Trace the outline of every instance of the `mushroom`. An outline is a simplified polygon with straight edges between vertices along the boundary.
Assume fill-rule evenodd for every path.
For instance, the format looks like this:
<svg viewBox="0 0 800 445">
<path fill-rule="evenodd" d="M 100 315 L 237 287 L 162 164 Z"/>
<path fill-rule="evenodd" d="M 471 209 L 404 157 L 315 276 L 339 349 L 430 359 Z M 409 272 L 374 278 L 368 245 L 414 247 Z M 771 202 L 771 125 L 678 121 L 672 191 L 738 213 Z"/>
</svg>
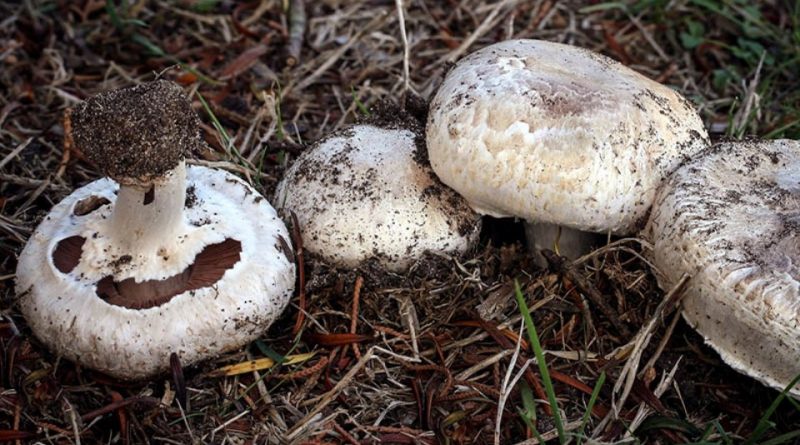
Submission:
<svg viewBox="0 0 800 445">
<path fill-rule="evenodd" d="M 277 207 L 296 213 L 305 249 L 338 266 L 354 267 L 373 256 L 389 270 L 401 271 L 407 268 L 426 251 L 449 254 L 464 253 L 478 237 L 481 220 L 455 192 L 442 185 L 430 169 L 420 123 L 416 125 L 408 115 L 404 123 L 360 124 L 338 131 L 323 138 L 302 154 L 287 172 L 277 188 L 275 202 Z"/>
<path fill-rule="evenodd" d="M 708 136 L 692 105 L 678 93 L 631 70 L 611 59 L 582 48 L 535 40 L 510 40 L 485 47 L 464 58 L 448 73 L 431 104 L 427 126 L 427 141 L 431 165 L 441 181 L 461 194 L 477 212 L 497 217 L 515 216 L 528 222 L 529 245 L 536 248 L 549 247 L 560 237 L 561 252 L 572 258 L 588 250 L 588 237 L 578 231 L 623 235 L 635 232 L 646 215 L 658 185 L 680 163 L 708 145 Z M 574 244 L 572 251 L 563 247 Z"/>
<path fill-rule="evenodd" d="M 295 270 L 286 227 L 266 200 L 239 178 L 219 170 L 185 165 L 184 154 L 200 146 L 198 119 L 178 85 L 162 80 L 96 95 L 76 107 L 65 120 L 66 139 L 109 176 L 79 188 L 55 206 L 37 228 L 19 256 L 16 278 L 19 306 L 34 334 L 55 352 L 74 361 L 122 379 L 143 378 L 168 369 L 170 355 L 175 352 L 186 365 L 241 346 L 261 335 L 287 304 L 295 286 Z"/>
<path fill-rule="evenodd" d="M 654 245 L 650 254 L 661 289 L 672 289 L 685 273 L 689 276 L 683 301 L 683 316 L 721 356 L 733 368 L 775 388 L 784 389 L 800 372 L 800 231 L 800 142 L 787 140 L 722 143 L 704 156 L 681 167 L 667 180 L 657 194 L 650 218 L 643 233 Z M 791 389 L 791 395 L 800 396 L 799 385 Z"/>
</svg>

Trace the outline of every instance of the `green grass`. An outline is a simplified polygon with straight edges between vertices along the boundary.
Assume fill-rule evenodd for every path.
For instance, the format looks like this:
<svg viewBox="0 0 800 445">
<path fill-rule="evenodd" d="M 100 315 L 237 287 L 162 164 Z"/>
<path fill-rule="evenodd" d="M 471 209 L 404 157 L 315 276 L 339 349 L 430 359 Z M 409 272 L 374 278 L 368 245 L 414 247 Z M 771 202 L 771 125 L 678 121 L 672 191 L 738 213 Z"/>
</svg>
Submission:
<svg viewBox="0 0 800 445">
<path fill-rule="evenodd" d="M 599 395 L 600 390 L 604 384 L 606 377 L 605 371 L 601 373 L 595 385 L 585 412 L 582 419 L 580 427 L 577 434 L 578 440 L 578 444 L 580 444 L 584 435 L 585 428 L 587 424 L 592 411 Z"/>
<path fill-rule="evenodd" d="M 531 431 L 536 439 L 541 443 L 545 442 L 538 430 L 536 426 L 537 417 L 536 412 L 535 399 L 532 390 L 525 380 L 521 380 L 520 383 L 521 395 L 523 406 L 519 410 L 519 414 L 526 425 Z"/>
<path fill-rule="evenodd" d="M 197 90 L 197 95 L 202 105 L 212 122 L 213 127 L 214 127 L 223 143 L 226 154 L 233 157 L 242 167 L 249 168 L 251 167 L 249 161 L 243 157 L 233 143 L 233 141 L 222 124 L 220 122 L 211 108 L 200 92 Z"/>
<path fill-rule="evenodd" d="M 351 93 L 353 100 L 355 104 L 360 113 L 365 116 L 369 116 L 370 113 L 367 107 L 359 98 L 355 89 L 351 84 Z"/>
<path fill-rule="evenodd" d="M 162 57 L 177 65 L 182 69 L 196 76 L 198 80 L 204 83 L 214 85 L 222 85 L 223 83 L 209 77 L 202 73 L 183 61 L 165 51 L 146 36 L 137 30 L 139 28 L 147 28 L 148 24 L 142 20 L 127 17 L 127 10 L 126 3 L 122 2 L 118 7 L 113 0 L 106 0 L 105 8 L 111 22 L 117 32 L 142 48 L 146 51 L 146 55 L 152 57 Z"/>
<path fill-rule="evenodd" d="M 770 420 L 772 416 L 780 405 L 786 399 L 790 390 L 795 387 L 800 380 L 800 374 L 793 379 L 775 399 L 759 420 L 755 429 L 751 435 L 744 443 L 744 445 L 754 445 L 758 443 L 768 431 L 774 428 L 776 424 Z M 774 444 L 789 443 L 788 441 L 800 434 L 800 430 L 795 430 L 772 439 L 766 442 L 761 442 L 762 445 L 766 443 Z M 798 406 L 796 403 L 791 403 L 797 410 Z M 790 403 L 795 401 L 790 399 Z"/>
<path fill-rule="evenodd" d="M 760 115 L 753 109 L 738 127 L 728 125 L 725 136 L 735 138 L 755 135 L 767 138 L 800 138 L 800 89 L 796 88 L 800 71 L 800 2 L 792 0 L 778 0 L 773 3 L 744 0 L 687 0 L 678 7 L 672 0 L 637 0 L 604 2 L 580 9 L 581 13 L 599 12 L 606 18 L 617 18 L 624 21 L 637 16 L 642 24 L 658 24 L 655 28 L 656 39 L 670 57 L 680 63 L 682 54 L 688 54 L 693 61 L 694 71 L 688 73 L 701 88 L 701 97 L 692 98 L 700 104 L 712 107 L 708 113 L 718 117 L 730 112 L 734 114 L 743 106 L 746 89 L 764 58 L 756 91 L 760 99 Z"/>
<path fill-rule="evenodd" d="M 647 419 L 637 430 L 638 434 L 655 430 L 667 429 L 680 432 L 695 438 L 693 442 L 688 442 L 683 445 L 732 445 L 736 444 L 749 445 L 781 445 L 795 443 L 800 436 L 800 429 L 787 432 L 765 440 L 765 436 L 779 425 L 770 419 L 784 401 L 794 406 L 794 408 L 800 410 L 798 402 L 788 396 L 789 389 L 794 387 L 800 380 L 798 375 L 773 401 L 766 411 L 762 414 L 753 432 L 746 438 L 737 438 L 735 434 L 726 431 L 717 419 L 711 421 L 701 430 L 686 420 L 657 416 Z"/>
<path fill-rule="evenodd" d="M 567 434 L 564 429 L 554 389 L 537 331 L 518 281 L 516 279 L 514 285 L 516 301 L 525 324 L 532 351 L 534 353 L 551 409 L 560 444 L 565 444 L 575 435 L 578 445 L 585 437 L 584 432 L 590 416 L 606 378 L 605 372 L 601 373 L 594 387 L 588 404 L 582 418 L 580 427 L 575 434 Z M 637 434 L 652 430 L 668 429 L 697 437 L 697 442 L 690 442 L 684 445 L 731 445 L 736 443 L 731 434 L 725 431 L 717 420 L 710 422 L 702 431 L 690 422 L 681 419 L 657 416 L 647 419 L 637 430 Z M 800 376 L 798 374 L 774 400 L 760 418 L 755 429 L 742 444 L 747 445 L 780 445 L 794 443 L 800 438 L 800 429 L 787 432 L 763 441 L 766 434 L 778 425 L 770 419 L 784 400 L 800 411 L 800 403 L 788 396 L 789 391 L 800 382 Z M 536 412 L 535 399 L 529 386 L 521 380 L 521 389 L 522 407 L 518 409 L 520 416 L 539 441 L 543 443 L 542 437 L 536 428 Z M 709 440 L 715 433 L 719 440 Z"/>
<path fill-rule="evenodd" d="M 558 432 L 559 442 L 565 444 L 568 438 L 565 433 L 556 398 L 554 389 L 546 363 L 543 350 L 533 321 L 517 280 L 515 280 L 515 296 L 528 333 L 529 340 L 537 362 L 551 409 L 555 426 Z"/>
</svg>

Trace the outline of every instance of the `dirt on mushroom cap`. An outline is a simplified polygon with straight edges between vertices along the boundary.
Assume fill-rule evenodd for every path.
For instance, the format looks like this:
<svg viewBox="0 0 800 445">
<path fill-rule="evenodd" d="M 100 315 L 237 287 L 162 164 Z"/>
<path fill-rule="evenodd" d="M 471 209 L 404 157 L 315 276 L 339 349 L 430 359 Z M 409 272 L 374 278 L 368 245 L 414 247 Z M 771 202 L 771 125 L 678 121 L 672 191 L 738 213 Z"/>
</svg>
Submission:
<svg viewBox="0 0 800 445">
<path fill-rule="evenodd" d="M 478 234 L 480 219 L 460 196 L 439 181 L 427 161 L 422 120 L 405 110 L 383 102 L 371 110 L 371 115 L 360 124 L 339 130 L 322 139 L 300 157 L 286 174 L 276 193 L 275 203 L 280 207 L 297 213 L 306 249 L 336 264 L 353 266 L 369 257 L 381 258 L 396 271 L 410 266 L 411 258 L 418 257 L 424 249 L 445 252 L 463 252 Z"/>
<path fill-rule="evenodd" d="M 194 150 L 201 142 L 199 135 L 199 120 L 190 103 L 179 86 L 166 80 L 159 80 L 152 82 L 98 94 L 78 106 L 68 115 L 72 128 L 71 137 L 77 149 L 81 151 L 106 174 L 116 179 L 127 178 L 146 179 L 161 175 L 176 166 L 186 153 Z"/>
<path fill-rule="evenodd" d="M 797 342 L 800 319 L 800 299 L 798 295 L 800 240 L 797 217 L 800 206 L 800 192 L 797 186 L 797 173 L 800 162 L 800 142 L 788 140 L 767 141 L 735 141 L 719 144 L 677 170 L 659 191 L 644 236 L 654 244 L 650 255 L 662 288 L 669 289 L 685 274 L 691 276 L 682 305 L 684 316 L 720 354 L 724 361 L 736 369 L 780 390 L 799 372 L 800 347 Z M 800 388 L 795 387 L 791 392 L 800 396 Z"/>
</svg>

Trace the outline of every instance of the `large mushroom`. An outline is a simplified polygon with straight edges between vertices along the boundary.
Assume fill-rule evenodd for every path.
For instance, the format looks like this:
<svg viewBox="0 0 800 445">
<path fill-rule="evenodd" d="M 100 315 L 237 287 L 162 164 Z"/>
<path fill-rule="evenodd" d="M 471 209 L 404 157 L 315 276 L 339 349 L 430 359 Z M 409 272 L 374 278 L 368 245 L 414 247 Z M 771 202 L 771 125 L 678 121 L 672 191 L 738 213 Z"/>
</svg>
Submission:
<svg viewBox="0 0 800 445">
<path fill-rule="evenodd" d="M 427 251 L 449 254 L 464 253 L 477 238 L 481 220 L 458 194 L 441 184 L 428 165 L 422 129 L 409 115 L 401 123 L 389 121 L 354 125 L 324 137 L 300 156 L 286 173 L 276 190 L 275 206 L 296 213 L 303 238 L 304 248 L 337 266 L 354 267 L 373 257 L 389 270 L 403 271 Z"/>
<path fill-rule="evenodd" d="M 683 301 L 683 316 L 733 368 L 781 390 L 800 373 L 800 221 L 800 142 L 785 140 L 722 143 L 706 155 L 679 168 L 659 190 L 644 234 L 653 244 L 651 258 L 657 269 L 659 283 L 663 289 L 672 289 L 685 273 L 690 276 Z M 800 384 L 790 390 L 793 395 L 800 398 Z"/>
<path fill-rule="evenodd" d="M 514 216 L 531 223 L 528 242 L 534 249 L 551 248 L 558 237 L 562 253 L 575 257 L 587 249 L 584 231 L 624 235 L 636 231 L 645 218 L 658 185 L 677 165 L 709 144 L 702 121 L 688 101 L 679 94 L 606 57 L 578 47 L 535 40 L 510 40 L 485 47 L 464 58 L 448 73 L 431 104 L 427 127 L 427 140 L 431 166 L 442 181 L 462 195 L 477 212 L 498 217 Z M 573 250 L 564 248 L 574 243 Z"/>
<path fill-rule="evenodd" d="M 67 140 L 109 176 L 79 188 L 54 207 L 33 234 L 19 257 L 16 284 L 20 307 L 35 335 L 55 352 L 81 364 L 123 379 L 143 378 L 168 368 L 170 355 L 175 352 L 185 365 L 243 345 L 261 335 L 287 304 L 295 285 L 294 265 L 286 228 L 272 207 L 253 188 L 231 174 L 210 168 L 185 166 L 184 155 L 200 145 L 198 119 L 178 85 L 163 80 L 100 94 L 81 103 L 67 117 Z"/>
</svg>

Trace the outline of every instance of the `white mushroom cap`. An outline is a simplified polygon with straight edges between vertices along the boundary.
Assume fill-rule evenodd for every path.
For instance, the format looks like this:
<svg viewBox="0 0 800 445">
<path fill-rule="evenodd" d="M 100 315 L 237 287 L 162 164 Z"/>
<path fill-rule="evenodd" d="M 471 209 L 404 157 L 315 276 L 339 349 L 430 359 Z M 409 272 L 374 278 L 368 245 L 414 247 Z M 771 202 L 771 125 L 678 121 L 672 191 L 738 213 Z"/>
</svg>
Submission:
<svg viewBox="0 0 800 445">
<path fill-rule="evenodd" d="M 171 353 L 176 353 L 185 365 L 243 345 L 261 335 L 287 304 L 295 286 L 295 270 L 287 230 L 272 207 L 251 187 L 231 174 L 200 167 L 185 168 L 184 154 L 200 146 L 198 119 L 179 86 L 163 80 L 98 94 L 75 107 L 65 121 L 66 143 L 72 143 L 118 184 L 106 178 L 82 187 L 56 205 L 31 237 L 20 256 L 16 276 L 20 307 L 35 335 L 56 352 L 82 364 L 124 379 L 142 378 L 167 369 Z"/>
<path fill-rule="evenodd" d="M 800 142 L 785 140 L 755 142 L 728 142 L 714 148 L 706 155 L 681 167 L 660 189 L 644 233 L 653 243 L 652 260 L 660 273 L 658 278 L 662 289 L 671 289 L 685 273 L 690 276 L 683 302 L 683 315 L 728 364 L 770 386 L 782 389 L 800 373 L 800 223 Z M 794 396 L 800 396 L 800 385 L 791 390 Z"/>
<path fill-rule="evenodd" d="M 462 253 L 475 241 L 479 232 L 479 216 L 473 212 L 462 198 L 439 182 L 428 165 L 421 133 L 405 128 L 383 128 L 372 125 L 356 125 L 325 137 L 301 155 L 286 173 L 276 192 L 275 207 L 295 212 L 301 229 L 304 248 L 330 262 L 344 267 L 354 267 L 366 259 L 375 257 L 390 270 L 403 270 L 426 251 L 446 253 Z"/>
<path fill-rule="evenodd" d="M 495 216 L 515 216 L 530 221 L 550 223 L 587 231 L 625 234 L 636 230 L 650 206 L 657 187 L 664 177 L 689 156 L 707 146 L 707 135 L 701 120 L 687 100 L 674 91 L 651 80 L 606 57 L 581 48 L 535 40 L 510 40 L 486 47 L 464 58 L 449 72 L 431 104 L 427 128 L 427 140 L 431 165 L 441 180 L 461 194 L 478 212 Z"/>
<path fill-rule="evenodd" d="M 185 365 L 241 346 L 259 337 L 287 305 L 295 286 L 295 272 L 287 229 L 274 210 L 253 188 L 231 174 L 202 167 L 188 167 L 187 172 L 188 196 L 174 238 L 164 239 L 159 249 L 132 255 L 115 243 L 113 216 L 119 186 L 109 179 L 101 179 L 78 189 L 54 207 L 32 236 L 19 257 L 16 286 L 21 310 L 35 335 L 56 352 L 81 364 L 123 379 L 143 378 L 168 369 L 170 353 L 177 353 Z M 169 289 L 160 289 L 160 301 L 138 301 L 141 308 L 125 307 L 126 285 L 148 283 L 157 289 L 159 280 L 178 277 L 178 284 Z M 211 285 L 196 286 L 199 261 L 207 273 L 222 275 Z M 117 288 L 104 295 L 100 283 L 104 278 Z M 184 285 L 190 289 L 173 295 L 177 288 Z M 83 244 L 67 242 L 81 238 Z M 182 161 L 176 169 L 184 170 Z"/>
</svg>

